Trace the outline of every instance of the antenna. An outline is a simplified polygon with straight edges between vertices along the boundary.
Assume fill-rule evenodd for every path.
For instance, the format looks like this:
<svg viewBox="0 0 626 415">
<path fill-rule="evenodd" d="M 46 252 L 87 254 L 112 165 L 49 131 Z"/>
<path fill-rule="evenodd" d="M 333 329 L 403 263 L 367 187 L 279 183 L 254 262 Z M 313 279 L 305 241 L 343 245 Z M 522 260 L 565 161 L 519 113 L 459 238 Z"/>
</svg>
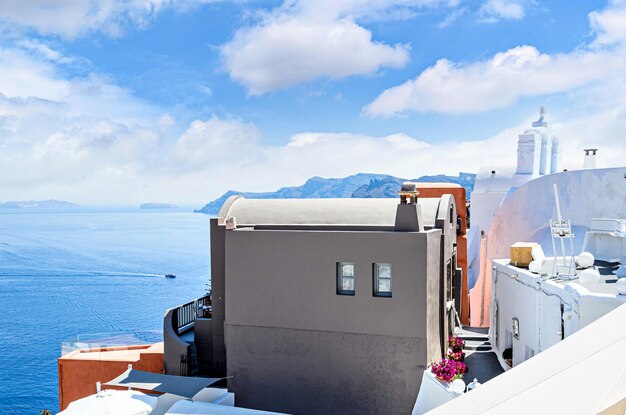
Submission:
<svg viewBox="0 0 626 415">
<path fill-rule="evenodd" d="M 557 264 L 559 259 L 556 248 L 556 239 L 558 238 L 560 242 L 561 252 L 561 256 L 563 261 L 562 265 L 563 267 L 567 266 L 567 276 L 575 276 L 575 268 L 572 270 L 575 261 L 573 243 L 573 235 L 571 229 L 571 222 L 567 219 L 563 219 L 561 211 L 557 183 L 553 185 L 557 214 L 557 220 L 550 220 L 551 236 L 554 260 L 552 273 L 554 277 L 559 274 Z M 569 255 L 566 255 L 565 243 L 564 238 L 569 239 L 570 245 L 570 250 Z M 566 256 L 571 257 L 568 265 Z"/>
</svg>

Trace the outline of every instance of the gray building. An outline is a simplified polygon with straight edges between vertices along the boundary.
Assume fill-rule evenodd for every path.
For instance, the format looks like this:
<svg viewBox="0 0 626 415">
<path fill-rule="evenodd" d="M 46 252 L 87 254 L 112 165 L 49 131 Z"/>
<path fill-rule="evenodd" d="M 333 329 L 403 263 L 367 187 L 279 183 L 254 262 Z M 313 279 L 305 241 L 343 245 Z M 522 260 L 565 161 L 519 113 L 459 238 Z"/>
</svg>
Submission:
<svg viewBox="0 0 626 415">
<path fill-rule="evenodd" d="M 208 359 L 211 375 L 229 375 L 228 386 L 241 406 L 298 414 L 328 414 L 351 413 L 410 414 L 419 389 L 422 371 L 445 352 L 454 288 L 459 285 L 460 273 L 456 266 L 456 242 L 457 222 L 455 201 L 451 194 L 436 198 L 417 198 L 409 191 L 400 204 L 395 199 L 298 199 L 264 200 L 234 196 L 227 200 L 216 219 L 211 219 L 212 318 L 201 345 L 196 340 L 197 353 Z"/>
</svg>

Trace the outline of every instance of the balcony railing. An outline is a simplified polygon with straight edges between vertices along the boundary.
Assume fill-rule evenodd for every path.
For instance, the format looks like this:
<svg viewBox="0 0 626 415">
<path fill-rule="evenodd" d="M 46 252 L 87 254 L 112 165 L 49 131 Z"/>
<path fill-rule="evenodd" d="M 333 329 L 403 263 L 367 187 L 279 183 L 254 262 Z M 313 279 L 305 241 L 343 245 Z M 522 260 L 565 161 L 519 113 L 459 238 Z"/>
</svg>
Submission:
<svg viewBox="0 0 626 415">
<path fill-rule="evenodd" d="M 179 335 L 189 329 L 196 318 L 211 318 L 211 299 L 209 294 L 205 295 L 205 296 L 180 306 L 175 309 L 174 318 L 174 328 Z"/>
<path fill-rule="evenodd" d="M 197 366 L 195 348 L 195 332 L 190 332 L 194 327 L 194 323 L 198 318 L 209 319 L 212 317 L 211 299 L 210 293 L 200 298 L 177 307 L 167 310 L 164 319 L 163 333 L 164 339 L 164 355 L 165 373 L 168 374 L 187 376 L 191 375 L 197 371 Z"/>
</svg>

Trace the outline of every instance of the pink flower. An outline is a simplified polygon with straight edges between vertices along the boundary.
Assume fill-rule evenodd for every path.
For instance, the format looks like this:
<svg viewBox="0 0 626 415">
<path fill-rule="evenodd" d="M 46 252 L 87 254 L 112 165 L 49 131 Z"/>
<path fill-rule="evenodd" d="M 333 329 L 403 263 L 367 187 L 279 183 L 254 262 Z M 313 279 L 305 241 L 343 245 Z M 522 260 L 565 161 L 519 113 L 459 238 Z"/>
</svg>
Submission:
<svg viewBox="0 0 626 415">
<path fill-rule="evenodd" d="M 448 343 L 450 348 L 455 352 L 461 352 L 463 349 L 465 345 L 465 341 L 458 337 L 449 336 L 449 341 Z"/>
<path fill-rule="evenodd" d="M 442 381 L 449 382 L 453 380 L 462 378 L 463 374 L 467 373 L 467 367 L 464 363 L 449 359 L 443 359 L 439 362 L 433 363 L 431 370 L 434 375 Z"/>
</svg>

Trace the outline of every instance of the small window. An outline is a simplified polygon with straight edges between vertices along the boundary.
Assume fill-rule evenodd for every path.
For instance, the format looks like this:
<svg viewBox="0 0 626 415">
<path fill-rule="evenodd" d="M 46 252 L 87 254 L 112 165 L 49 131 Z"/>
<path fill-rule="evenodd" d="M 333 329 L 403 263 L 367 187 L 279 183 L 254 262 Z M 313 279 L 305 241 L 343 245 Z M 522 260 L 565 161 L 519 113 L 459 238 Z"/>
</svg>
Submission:
<svg viewBox="0 0 626 415">
<path fill-rule="evenodd" d="M 379 263 L 374 263 L 374 296 L 385 297 L 392 297 L 392 275 L 391 264 Z"/>
<path fill-rule="evenodd" d="M 347 262 L 337 262 L 337 295 L 355 295 L 355 281 L 354 264 Z"/>
</svg>

